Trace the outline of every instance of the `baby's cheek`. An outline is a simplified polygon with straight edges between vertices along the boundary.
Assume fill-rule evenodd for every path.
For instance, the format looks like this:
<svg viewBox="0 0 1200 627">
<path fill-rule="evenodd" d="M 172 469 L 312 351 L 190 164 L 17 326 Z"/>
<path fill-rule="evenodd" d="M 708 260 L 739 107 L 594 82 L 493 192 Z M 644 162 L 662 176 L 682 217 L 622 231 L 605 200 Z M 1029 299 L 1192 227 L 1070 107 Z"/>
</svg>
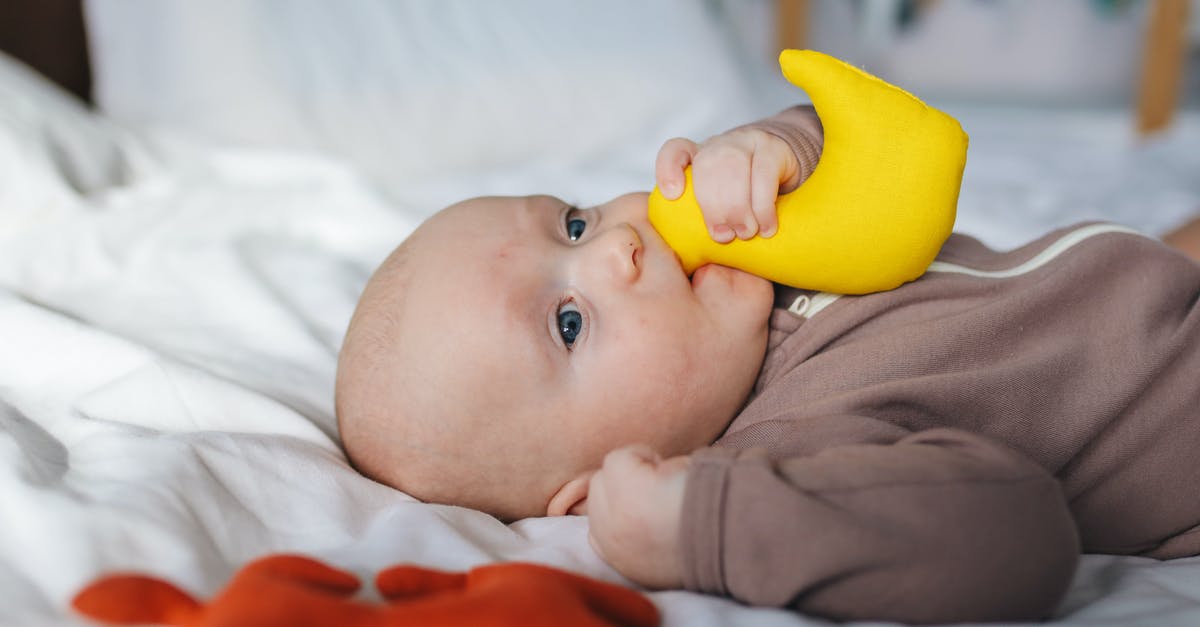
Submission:
<svg viewBox="0 0 1200 627">
<path fill-rule="evenodd" d="M 685 395 L 691 388 L 690 378 L 696 367 L 692 353 L 677 340 L 671 340 L 669 335 L 660 333 L 637 342 L 631 341 L 625 343 L 621 358 L 618 362 L 609 380 L 620 384 L 612 387 L 607 395 L 615 406 L 620 406 L 625 414 L 634 416 L 631 427 L 645 426 L 647 415 L 658 415 Z"/>
</svg>

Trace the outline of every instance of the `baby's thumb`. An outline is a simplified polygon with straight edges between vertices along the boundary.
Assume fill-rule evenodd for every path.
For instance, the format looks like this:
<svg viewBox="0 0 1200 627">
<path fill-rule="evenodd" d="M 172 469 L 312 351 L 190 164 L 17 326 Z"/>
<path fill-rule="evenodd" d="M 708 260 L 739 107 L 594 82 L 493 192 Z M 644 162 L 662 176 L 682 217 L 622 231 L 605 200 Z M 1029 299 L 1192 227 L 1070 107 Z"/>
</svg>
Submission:
<svg viewBox="0 0 1200 627">
<path fill-rule="evenodd" d="M 680 173 L 674 173 L 659 179 L 657 183 L 661 194 L 666 200 L 676 200 L 682 195 L 684 188 L 683 178 Z"/>
<path fill-rule="evenodd" d="M 685 182 L 684 169 L 690 165 L 697 149 L 697 145 L 690 140 L 683 138 L 674 138 L 664 143 L 658 154 L 656 161 L 656 183 L 660 192 L 666 199 L 671 200 L 677 199 L 684 192 Z"/>
</svg>

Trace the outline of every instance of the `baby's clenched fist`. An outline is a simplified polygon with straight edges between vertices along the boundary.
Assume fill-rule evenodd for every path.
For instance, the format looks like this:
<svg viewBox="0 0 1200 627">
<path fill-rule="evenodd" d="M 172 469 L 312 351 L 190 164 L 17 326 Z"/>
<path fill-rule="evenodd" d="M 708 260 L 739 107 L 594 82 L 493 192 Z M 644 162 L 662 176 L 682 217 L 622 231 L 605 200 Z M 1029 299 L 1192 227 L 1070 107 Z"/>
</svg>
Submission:
<svg viewBox="0 0 1200 627">
<path fill-rule="evenodd" d="M 779 194 L 791 191 L 800 184 L 800 168 L 797 158 L 788 144 L 777 136 L 760 129 L 736 128 L 711 138 L 700 144 L 681 138 L 670 139 L 661 147 L 656 160 L 656 183 L 666 199 L 677 199 L 684 190 L 684 169 L 691 165 L 694 194 L 712 238 L 719 243 L 727 243 L 736 237 L 745 241 L 757 235 L 770 238 L 777 229 L 776 200 Z"/>
<path fill-rule="evenodd" d="M 681 456 L 664 460 L 646 445 L 632 445 L 612 451 L 605 457 L 602 468 L 590 478 L 587 510 L 589 521 L 589 539 L 599 555 L 625 577 L 643 586 L 656 589 L 682 587 L 682 552 L 680 544 L 680 523 L 689 457 Z"/>
</svg>

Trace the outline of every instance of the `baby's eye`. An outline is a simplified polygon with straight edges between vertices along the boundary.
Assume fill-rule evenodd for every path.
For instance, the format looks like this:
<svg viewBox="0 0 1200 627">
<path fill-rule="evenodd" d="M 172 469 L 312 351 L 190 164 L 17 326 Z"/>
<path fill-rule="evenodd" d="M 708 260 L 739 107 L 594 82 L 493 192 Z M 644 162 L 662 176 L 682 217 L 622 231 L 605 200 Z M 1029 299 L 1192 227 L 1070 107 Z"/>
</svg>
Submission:
<svg viewBox="0 0 1200 627">
<path fill-rule="evenodd" d="M 558 310 L 557 317 L 560 336 L 568 349 L 573 348 L 573 345 L 583 329 L 583 317 L 581 313 L 573 302 L 567 302 L 560 306 Z"/>
<path fill-rule="evenodd" d="M 583 235 L 587 225 L 587 221 L 584 216 L 584 212 L 577 208 L 572 207 L 566 212 L 564 220 L 567 234 L 570 241 L 576 241 Z"/>
</svg>

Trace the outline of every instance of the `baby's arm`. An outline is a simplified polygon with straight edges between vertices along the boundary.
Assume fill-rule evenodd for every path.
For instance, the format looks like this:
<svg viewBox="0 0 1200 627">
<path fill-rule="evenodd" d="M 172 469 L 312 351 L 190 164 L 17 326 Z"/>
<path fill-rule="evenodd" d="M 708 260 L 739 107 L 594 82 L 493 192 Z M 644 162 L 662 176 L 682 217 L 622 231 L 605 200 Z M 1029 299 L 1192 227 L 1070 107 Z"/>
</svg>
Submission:
<svg viewBox="0 0 1200 627">
<path fill-rule="evenodd" d="M 735 236 L 746 241 L 758 234 L 770 238 L 777 228 L 775 203 L 778 195 L 792 191 L 811 175 L 819 160 L 823 144 L 822 126 L 812 106 L 795 106 L 763 120 L 732 129 L 698 144 L 683 138 L 671 139 L 662 146 L 656 160 L 656 182 L 667 199 L 677 199 L 684 189 L 684 168 L 692 166 L 696 199 L 702 210 L 712 238 L 721 243 L 732 241 Z"/>
<path fill-rule="evenodd" d="M 1036 464 L 1010 448 L 955 429 L 936 429 L 893 438 L 871 438 L 875 443 L 838 446 L 809 455 L 789 455 L 776 451 L 774 460 L 762 449 L 704 448 L 688 458 L 648 462 L 640 469 L 625 457 L 645 455 L 615 452 L 592 480 L 589 511 L 593 544 L 610 563 L 629 578 L 648 587 L 677 587 L 733 597 L 751 605 L 784 607 L 841 620 L 891 620 L 907 622 L 942 622 L 1039 619 L 1050 615 L 1071 579 L 1080 551 L 1076 528 L 1057 481 Z M 879 421 L 845 416 L 832 419 L 839 425 Z M 882 432 L 900 436 L 900 428 L 883 424 Z"/>
<path fill-rule="evenodd" d="M 754 605 L 784 606 L 841 620 L 878 619 L 906 622 L 942 622 L 1042 619 L 1051 614 L 1072 577 L 1080 549 L 1076 528 L 1058 482 L 1038 465 L 1012 449 L 967 432 L 942 428 L 904 435 L 891 443 L 847 444 L 808 455 L 769 458 L 766 451 L 713 448 L 693 453 L 681 519 L 681 540 L 685 588 L 728 595 Z M 837 417 L 841 425 L 854 417 Z"/>
</svg>

